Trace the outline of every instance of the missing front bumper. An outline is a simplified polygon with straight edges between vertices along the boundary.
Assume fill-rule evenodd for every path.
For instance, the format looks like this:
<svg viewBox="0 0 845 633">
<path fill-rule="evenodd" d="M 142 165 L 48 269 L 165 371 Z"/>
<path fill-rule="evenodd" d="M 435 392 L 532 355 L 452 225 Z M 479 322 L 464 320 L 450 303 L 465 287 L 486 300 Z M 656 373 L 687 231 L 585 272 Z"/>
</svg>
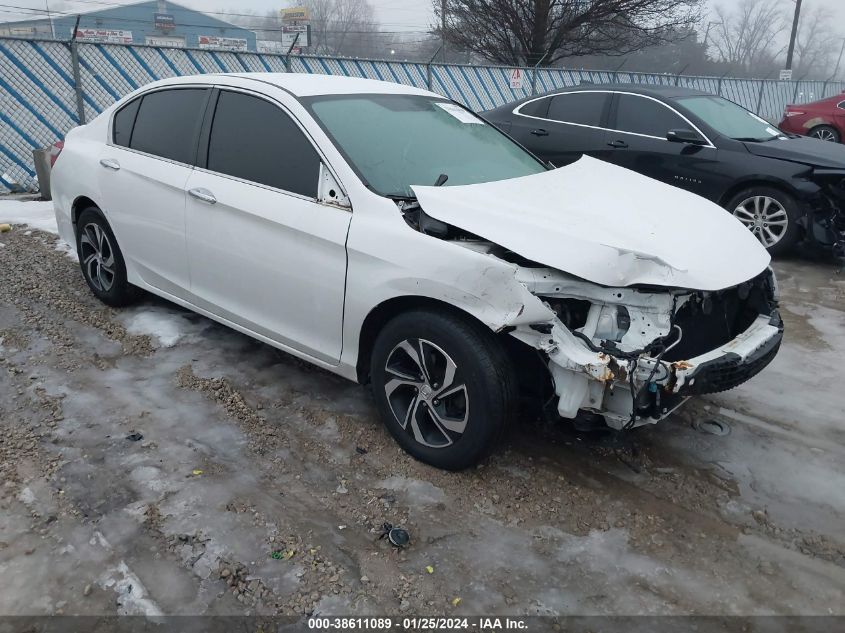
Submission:
<svg viewBox="0 0 845 633">
<path fill-rule="evenodd" d="M 746 330 L 729 342 L 707 353 L 691 359 L 671 362 L 642 357 L 635 363 L 611 358 L 609 364 L 615 369 L 605 382 L 593 381 L 586 386 L 582 408 L 604 416 L 609 426 L 622 429 L 654 423 L 664 418 L 682 404 L 690 396 L 715 393 L 735 388 L 758 374 L 774 359 L 782 342 L 783 326 L 778 312 L 774 311 L 771 315 L 760 315 Z M 562 415 L 572 410 L 572 396 L 560 392 L 559 411 Z"/>
</svg>

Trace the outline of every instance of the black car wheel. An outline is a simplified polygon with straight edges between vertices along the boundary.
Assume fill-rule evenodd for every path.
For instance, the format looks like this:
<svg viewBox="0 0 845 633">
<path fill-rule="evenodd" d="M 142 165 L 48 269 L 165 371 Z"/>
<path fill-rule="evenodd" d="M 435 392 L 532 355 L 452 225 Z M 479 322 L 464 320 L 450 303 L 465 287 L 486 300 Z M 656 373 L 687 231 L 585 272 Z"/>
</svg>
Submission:
<svg viewBox="0 0 845 633">
<path fill-rule="evenodd" d="M 515 375 L 507 354 L 493 334 L 484 327 L 452 314 L 430 310 L 417 310 L 397 316 L 386 325 L 376 339 L 371 360 L 371 377 L 374 396 L 382 418 L 389 432 L 406 451 L 419 460 L 439 468 L 459 470 L 472 466 L 490 453 L 514 414 L 517 397 Z"/>
<path fill-rule="evenodd" d="M 127 281 L 125 262 L 112 230 L 99 209 L 95 207 L 88 207 L 80 214 L 77 221 L 77 251 L 83 275 L 92 292 L 102 301 L 108 305 L 115 307 L 125 306 L 133 302 L 139 294 L 138 289 Z"/>
<path fill-rule="evenodd" d="M 815 138 L 825 141 L 839 143 L 841 139 L 839 132 L 833 127 L 825 125 L 821 125 L 811 130 L 809 136 Z"/>
<path fill-rule="evenodd" d="M 738 193 L 730 199 L 726 207 L 738 219 L 754 234 L 771 255 L 781 255 L 791 250 L 797 243 L 802 235 L 798 222 L 802 215 L 799 205 L 792 196 L 776 188 L 760 186 L 746 189 Z"/>
</svg>

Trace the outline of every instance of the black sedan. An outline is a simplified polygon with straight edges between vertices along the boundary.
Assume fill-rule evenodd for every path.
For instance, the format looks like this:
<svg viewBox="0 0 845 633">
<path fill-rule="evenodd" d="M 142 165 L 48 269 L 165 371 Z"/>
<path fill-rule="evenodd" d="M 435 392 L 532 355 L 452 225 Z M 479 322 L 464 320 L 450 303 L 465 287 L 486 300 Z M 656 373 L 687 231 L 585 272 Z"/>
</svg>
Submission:
<svg viewBox="0 0 845 633">
<path fill-rule="evenodd" d="M 521 100 L 485 113 L 485 117 L 540 157 L 559 167 L 587 154 L 704 196 L 729 210 L 753 232 L 772 254 L 782 254 L 803 240 L 833 248 L 841 256 L 845 248 L 845 146 L 787 134 L 744 108 L 719 96 L 678 87 L 612 84 L 608 85 L 583 85 Z M 620 204 L 624 204 L 624 192 L 620 192 Z"/>
</svg>

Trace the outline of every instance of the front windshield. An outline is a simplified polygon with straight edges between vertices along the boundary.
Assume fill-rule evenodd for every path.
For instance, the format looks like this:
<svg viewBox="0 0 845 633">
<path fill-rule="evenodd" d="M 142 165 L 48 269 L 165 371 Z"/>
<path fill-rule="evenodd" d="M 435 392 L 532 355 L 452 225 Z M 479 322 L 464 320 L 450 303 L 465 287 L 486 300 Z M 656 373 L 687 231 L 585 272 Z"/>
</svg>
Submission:
<svg viewBox="0 0 845 633">
<path fill-rule="evenodd" d="M 738 140 L 764 142 L 778 137 L 783 134 L 769 123 L 731 101 L 715 96 L 690 96 L 675 99 L 679 104 L 695 115 L 723 136 Z"/>
<path fill-rule="evenodd" d="M 466 110 L 444 99 L 415 95 L 368 95 L 317 96 L 305 101 L 316 118 L 359 175 L 374 192 L 387 196 L 414 197 L 410 185 L 433 185 L 438 182 L 445 186 L 480 183 L 524 176 L 544 171 L 545 167 L 530 154 L 497 130 Z"/>
</svg>

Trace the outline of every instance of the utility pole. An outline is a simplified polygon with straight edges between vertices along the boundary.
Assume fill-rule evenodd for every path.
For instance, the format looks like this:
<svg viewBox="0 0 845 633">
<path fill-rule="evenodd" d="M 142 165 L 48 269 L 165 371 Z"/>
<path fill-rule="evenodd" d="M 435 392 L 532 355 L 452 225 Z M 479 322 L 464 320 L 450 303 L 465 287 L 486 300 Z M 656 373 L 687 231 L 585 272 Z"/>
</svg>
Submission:
<svg viewBox="0 0 845 633">
<path fill-rule="evenodd" d="M 787 55 L 786 65 L 785 67 L 787 71 L 792 69 L 794 51 L 798 30 L 802 0 L 795 0 L 796 4 L 793 22 L 789 44 Z"/>
<path fill-rule="evenodd" d="M 446 62 L 446 22 L 447 4 L 447 0 L 441 0 L 441 40 L 442 60 L 445 65 Z"/>
<path fill-rule="evenodd" d="M 838 74 L 842 58 L 845 51 L 845 39 L 843 39 L 843 43 L 840 52 L 832 77 L 834 81 Z"/>
</svg>

